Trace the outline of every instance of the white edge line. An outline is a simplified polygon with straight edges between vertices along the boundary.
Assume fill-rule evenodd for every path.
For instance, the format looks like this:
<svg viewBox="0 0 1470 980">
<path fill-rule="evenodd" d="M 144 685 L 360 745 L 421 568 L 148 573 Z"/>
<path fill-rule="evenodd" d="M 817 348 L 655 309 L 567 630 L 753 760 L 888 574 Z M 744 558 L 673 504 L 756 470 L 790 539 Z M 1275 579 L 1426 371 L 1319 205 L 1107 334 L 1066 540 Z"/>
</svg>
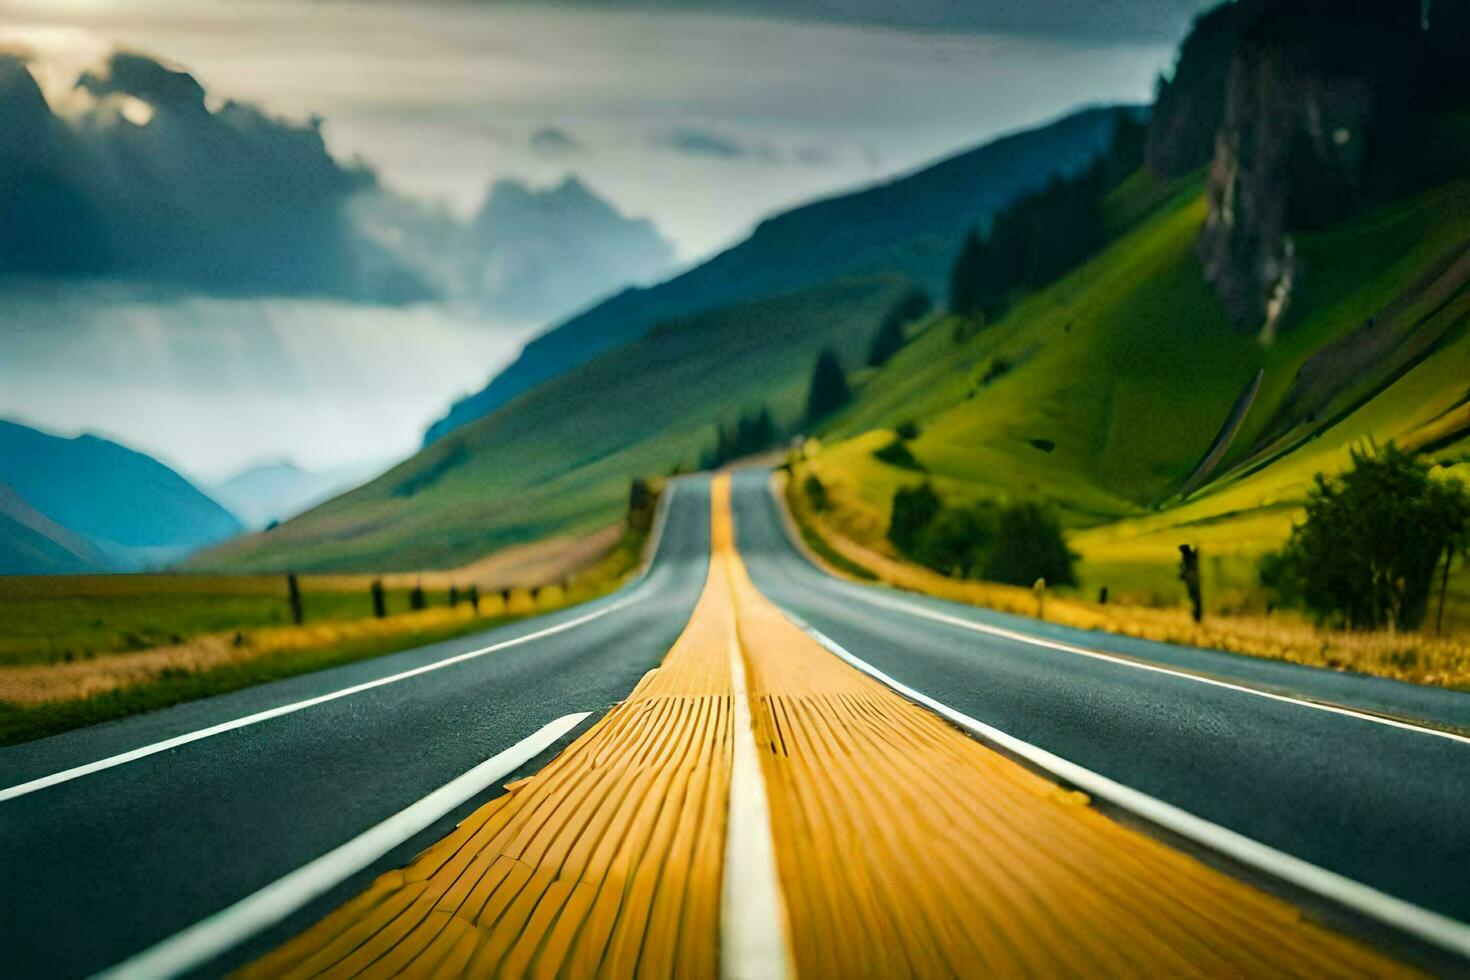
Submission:
<svg viewBox="0 0 1470 980">
<path fill-rule="evenodd" d="M 259 712 L 41 777 L 0 790 L 0 803 L 5 801 L 226 732 L 253 725 L 324 703 L 427 673 L 576 627 L 621 608 L 635 599 L 630 596 L 596 611 L 548 628 L 486 647 L 450 657 L 406 671 Z"/>
<path fill-rule="evenodd" d="M 404 680 L 571 629 L 621 609 L 641 597 L 630 592 L 631 593 L 599 609 L 559 624 L 475 650 L 456 655 L 408 670 L 303 700 L 282 705 L 140 747 L 1 789 L 0 803 L 210 737 L 300 711 L 324 703 Z M 642 584 L 653 565 L 662 536 L 673 485 L 662 496 L 651 539 L 652 546 L 640 575 L 626 588 L 630 590 Z"/>
<path fill-rule="evenodd" d="M 913 615 L 1018 642 L 1100 660 L 1139 670 L 1162 674 L 1232 691 L 1347 717 L 1470 745 L 1470 738 L 1454 732 L 1424 726 L 1350 707 L 1305 699 L 1219 679 L 1063 642 L 1044 639 L 1013 630 L 975 622 L 962 617 L 924 608 L 900 599 L 858 594 L 863 601 Z"/>
<path fill-rule="evenodd" d="M 1254 840 L 1062 758 L 953 709 L 905 685 L 852 654 L 784 607 L 785 614 L 831 653 L 905 697 L 932 710 L 963 729 L 1034 764 L 1095 797 L 1104 799 L 1157 825 L 1244 864 L 1320 896 L 1458 955 L 1470 957 L 1470 925 L 1418 906 Z"/>
<path fill-rule="evenodd" d="M 836 578 L 814 563 L 790 523 L 792 519 L 772 486 L 768 491 L 776 508 L 788 540 L 825 579 L 841 586 L 843 593 L 873 605 L 1027 644 L 1092 658 L 1136 669 L 1162 674 L 1237 692 L 1344 716 L 1420 734 L 1434 736 L 1470 745 L 1470 738 L 1457 733 L 1420 725 L 1346 706 L 1319 702 L 1201 675 L 1191 672 L 1063 642 L 1044 639 L 1014 630 L 983 624 L 958 616 L 929 609 L 895 597 L 874 594 L 870 588 Z"/>
<path fill-rule="evenodd" d="M 266 928 L 273 926 L 426 828 L 447 813 L 522 766 L 579 725 L 591 712 L 564 715 L 354 838 L 221 911 L 97 975 L 110 978 L 148 978 L 176 976 L 202 966 Z"/>
<path fill-rule="evenodd" d="M 729 980 L 778 980 L 793 975 L 784 898 L 777 869 L 768 798 L 753 729 L 741 647 L 732 621 L 728 641 L 729 662 L 732 678 L 734 739 L 721 903 L 720 976 Z"/>
</svg>

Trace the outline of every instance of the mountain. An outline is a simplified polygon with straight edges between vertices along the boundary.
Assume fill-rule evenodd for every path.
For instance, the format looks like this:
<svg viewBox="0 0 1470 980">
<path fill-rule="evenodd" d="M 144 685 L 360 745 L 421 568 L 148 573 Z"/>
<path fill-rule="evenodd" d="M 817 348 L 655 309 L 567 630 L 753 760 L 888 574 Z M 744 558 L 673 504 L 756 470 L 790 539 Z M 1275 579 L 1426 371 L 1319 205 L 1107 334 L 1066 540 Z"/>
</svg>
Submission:
<svg viewBox="0 0 1470 980">
<path fill-rule="evenodd" d="M 274 522 L 288 519 L 333 496 L 351 488 L 381 469 L 379 465 L 342 467 L 321 471 L 308 471 L 288 461 L 254 466 L 208 488 L 210 496 L 225 506 L 250 529 L 258 530 Z"/>
<path fill-rule="evenodd" d="M 0 421 L 0 481 L 11 490 L 10 519 L 63 544 L 68 551 L 90 560 L 94 557 L 77 545 L 82 540 L 110 568 L 131 568 L 166 562 L 239 533 L 242 527 L 235 517 L 176 472 L 148 456 L 97 436 L 59 437 L 9 421 Z M 25 517 L 33 511 L 48 521 L 43 525 Z M 66 530 L 68 536 L 57 536 L 52 525 Z"/>
<path fill-rule="evenodd" d="M 0 483 L 0 575 L 69 574 L 98 571 L 107 567 L 107 561 L 90 543 L 40 514 L 8 486 Z"/>
<path fill-rule="evenodd" d="M 1120 107 L 1084 110 L 1042 127 L 1007 137 L 884 184 L 806 205 L 762 222 L 748 239 L 670 281 L 649 288 L 626 290 L 537 338 L 483 390 L 456 403 L 426 434 L 426 445 L 505 404 L 536 385 L 644 334 L 661 321 L 798 289 L 842 276 L 887 271 L 906 273 L 937 294 L 942 290 L 957 245 L 970 225 L 985 225 L 997 209 L 1057 176 L 1085 169 L 1107 144 L 1120 113 L 1137 111 Z"/>
<path fill-rule="evenodd" d="M 809 380 L 819 352 L 829 346 L 850 369 L 862 365 L 885 313 L 910 294 L 914 281 L 897 273 L 837 280 L 795 292 L 668 321 L 641 338 L 551 380 L 490 415 L 447 436 L 370 483 L 267 532 L 238 539 L 196 557 L 190 564 L 197 569 L 404 570 L 462 565 L 500 547 L 555 535 L 585 533 L 610 525 L 623 514 L 632 477 L 695 467 L 717 444 L 716 428 L 766 407 L 784 433 L 800 429 Z"/>
<path fill-rule="evenodd" d="M 1157 604 L 1175 601 L 1179 544 L 1202 547 L 1213 586 L 1231 602 L 1259 600 L 1256 561 L 1288 536 L 1317 474 L 1341 472 L 1355 448 L 1393 440 L 1449 479 L 1470 477 L 1470 88 L 1453 68 L 1470 25 L 1467 6 L 1240 0 L 1202 18 L 1150 120 L 1148 166 L 1110 189 L 1101 202 L 1105 223 L 1118 231 L 1102 249 L 1055 280 L 1012 298 L 1003 314 L 983 322 L 941 317 L 861 386 L 856 402 L 824 431 L 822 449 L 802 468 L 831 488 L 827 526 L 869 548 L 892 552 L 885 534 L 896 489 L 929 480 L 948 504 L 1041 499 L 1055 507 L 1080 555 L 1082 586 Z M 888 451 L 898 428 L 917 432 L 900 456 Z"/>
<path fill-rule="evenodd" d="M 648 220 L 625 217 L 575 177 L 569 176 L 558 186 L 537 190 L 510 178 L 494 183 L 470 230 L 470 247 L 474 265 L 472 291 L 489 310 L 506 317 L 519 320 L 542 320 L 566 314 L 631 283 L 647 283 L 669 273 L 675 259 L 673 246 Z"/>
</svg>

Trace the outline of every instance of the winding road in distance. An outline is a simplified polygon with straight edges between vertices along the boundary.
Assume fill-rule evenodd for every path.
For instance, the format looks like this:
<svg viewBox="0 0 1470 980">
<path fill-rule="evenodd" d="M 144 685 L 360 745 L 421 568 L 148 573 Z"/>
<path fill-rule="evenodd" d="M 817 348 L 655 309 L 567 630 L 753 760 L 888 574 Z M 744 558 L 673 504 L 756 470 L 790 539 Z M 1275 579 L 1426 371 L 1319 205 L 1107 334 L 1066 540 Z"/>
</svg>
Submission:
<svg viewBox="0 0 1470 980">
<path fill-rule="evenodd" d="M 379 873 L 400 866 L 500 790 L 504 777 L 536 770 L 657 666 L 689 620 L 710 568 L 709 479 L 689 476 L 672 485 L 657 550 L 644 577 L 603 600 L 459 639 L 0 750 L 0 940 L 7 976 L 86 975 L 169 943 L 203 919 L 230 908 L 384 824 L 473 770 L 521 745 L 534 754 L 362 861 L 281 916 L 194 949 L 189 963 L 213 974 L 255 958 L 358 892 Z M 1470 730 L 1470 694 L 1092 633 L 830 578 L 793 549 L 763 471 L 737 472 L 731 497 L 737 545 L 756 587 L 825 646 L 954 719 L 967 719 L 1171 809 L 1370 890 L 1456 940 L 1470 920 L 1470 740 L 1442 729 Z"/>
</svg>

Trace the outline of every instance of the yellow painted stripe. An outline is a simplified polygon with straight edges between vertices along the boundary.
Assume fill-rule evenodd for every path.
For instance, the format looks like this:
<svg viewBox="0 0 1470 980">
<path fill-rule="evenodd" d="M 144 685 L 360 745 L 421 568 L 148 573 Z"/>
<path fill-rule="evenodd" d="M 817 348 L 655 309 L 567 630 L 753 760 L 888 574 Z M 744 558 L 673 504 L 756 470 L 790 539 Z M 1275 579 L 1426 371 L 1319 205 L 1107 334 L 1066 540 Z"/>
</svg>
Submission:
<svg viewBox="0 0 1470 980">
<path fill-rule="evenodd" d="M 704 592 L 687 627 L 658 670 L 645 677 L 629 698 L 543 770 L 475 813 L 451 835 L 244 972 L 254 976 L 444 975 L 713 977 L 719 969 L 720 904 L 733 741 L 729 629 L 737 629 L 769 809 L 790 952 L 797 974 L 809 977 L 1100 974 L 1399 975 L 1404 969 L 1367 948 L 1305 921 L 1296 909 L 1102 816 L 1073 794 L 999 755 L 835 658 L 782 615 L 751 583 L 732 542 L 728 479 L 719 478 L 713 493 L 714 554 Z"/>
</svg>

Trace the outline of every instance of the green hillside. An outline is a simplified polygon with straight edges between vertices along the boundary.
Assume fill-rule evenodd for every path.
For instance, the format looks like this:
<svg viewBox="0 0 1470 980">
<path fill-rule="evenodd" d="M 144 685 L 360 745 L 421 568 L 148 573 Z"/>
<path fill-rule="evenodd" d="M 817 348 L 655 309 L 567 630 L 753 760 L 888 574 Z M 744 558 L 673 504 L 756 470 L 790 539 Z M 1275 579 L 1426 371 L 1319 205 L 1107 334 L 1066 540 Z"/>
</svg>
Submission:
<svg viewBox="0 0 1470 980">
<path fill-rule="evenodd" d="M 715 425 L 731 423 L 740 413 L 768 406 L 780 428 L 791 429 L 799 419 L 817 352 L 831 345 L 850 369 L 861 363 L 884 312 L 914 285 L 897 274 L 841 280 L 791 294 L 667 322 L 640 339 L 538 387 L 477 422 L 451 434 L 373 482 L 266 533 L 241 538 L 195 560 L 196 568 L 407 569 L 455 566 L 510 544 L 605 526 L 622 515 L 630 480 L 636 475 L 661 474 L 680 466 L 692 469 L 715 442 Z"/>
<path fill-rule="evenodd" d="M 1193 247 L 1206 210 L 1197 181 L 1176 183 L 1167 201 L 1097 257 L 958 344 L 954 320 L 938 320 L 870 380 L 853 406 L 829 426 L 822 451 L 810 461 L 838 504 L 832 521 L 853 538 L 881 548 L 894 489 L 929 478 L 947 499 L 1051 499 L 1072 531 L 1072 546 L 1083 554 L 1083 585 L 1173 596 L 1175 549 L 1180 542 L 1202 543 L 1218 584 L 1247 589 L 1257 555 L 1283 540 L 1316 472 L 1340 470 L 1354 444 L 1393 439 L 1427 453 L 1447 472 L 1470 474 L 1470 180 L 1457 181 L 1357 217 L 1297 241 L 1306 275 L 1276 338 L 1269 343 L 1229 327 L 1201 272 Z M 1227 452 L 1187 500 L 1179 496 L 1259 370 L 1263 382 Z M 916 422 L 922 432 L 907 445 L 927 474 L 874 458 L 902 422 Z M 1141 193 L 1135 180 L 1115 190 L 1109 208 L 1131 210 Z"/>
</svg>

